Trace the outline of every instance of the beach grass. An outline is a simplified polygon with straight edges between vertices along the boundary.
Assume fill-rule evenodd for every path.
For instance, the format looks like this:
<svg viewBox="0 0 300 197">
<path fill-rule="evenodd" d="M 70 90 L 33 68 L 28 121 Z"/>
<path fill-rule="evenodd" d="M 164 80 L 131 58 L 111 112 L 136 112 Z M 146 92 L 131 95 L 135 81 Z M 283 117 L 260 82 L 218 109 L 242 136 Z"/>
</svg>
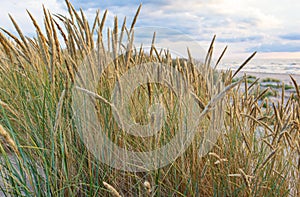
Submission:
<svg viewBox="0 0 300 197">
<path fill-rule="evenodd" d="M 132 172 L 115 169 L 101 162 L 90 152 L 81 138 L 78 126 L 74 117 L 74 87 L 78 78 L 80 66 L 86 66 L 92 76 L 94 70 L 107 63 L 106 58 L 113 57 L 113 61 L 108 66 L 99 80 L 94 107 L 99 111 L 98 118 L 105 134 L 118 146 L 140 151 L 158 148 L 173 138 L 181 123 L 178 99 L 169 88 L 156 83 L 149 83 L 142 85 L 133 92 L 129 109 L 137 123 L 146 124 L 150 118 L 146 116 L 149 104 L 160 100 L 167 109 L 167 119 L 160 135 L 156 137 L 140 138 L 122 132 L 112 114 L 111 103 L 108 102 L 119 77 L 135 66 L 143 62 L 165 63 L 180 72 L 194 92 L 194 97 L 202 110 L 211 103 L 218 92 L 214 92 L 216 84 L 211 81 L 216 72 L 219 76 L 218 83 L 223 83 L 226 88 L 230 86 L 235 75 L 230 71 L 216 71 L 211 63 L 214 42 L 212 41 L 206 60 L 199 71 L 193 69 L 195 63 L 190 55 L 189 59 L 175 59 L 166 51 L 159 52 L 153 44 L 149 54 L 142 50 L 136 51 L 132 47 L 134 27 L 141 7 L 139 7 L 137 13 L 128 29 L 126 19 L 119 28 L 117 16 L 112 28 L 108 30 L 104 29 L 107 12 L 97 12 L 94 21 L 90 24 L 82 11 L 79 12 L 66 0 L 69 16 L 53 15 L 44 7 L 44 25 L 39 26 L 33 16 L 29 13 L 37 34 L 33 39 L 25 36 L 15 20 L 10 17 L 17 33 L 13 34 L 3 28 L 0 34 L 0 148 L 1 190 L 4 194 L 14 196 L 199 196 L 300 196 L 300 93 L 298 83 L 291 77 L 295 93 L 284 103 L 285 85 L 280 93 L 281 101 L 273 102 L 267 98 L 268 89 L 261 89 L 254 77 L 241 79 L 243 83 L 237 81 L 236 86 L 226 90 L 223 98 L 224 126 L 223 131 L 208 153 L 202 157 L 197 156 L 202 134 L 210 131 L 212 112 L 208 113 L 199 126 L 199 133 L 185 152 L 168 165 L 148 172 Z M 125 55 L 118 55 L 117 50 L 121 45 L 117 41 L 121 35 L 128 38 L 127 51 Z M 241 69 L 252 58 L 241 64 Z M 87 65 L 82 64 L 83 60 L 89 60 Z M 108 41 L 103 38 L 107 32 Z"/>
<path fill-rule="evenodd" d="M 280 83 L 281 82 L 280 79 L 268 78 L 266 78 L 261 81 L 263 82 L 275 82 Z"/>
</svg>

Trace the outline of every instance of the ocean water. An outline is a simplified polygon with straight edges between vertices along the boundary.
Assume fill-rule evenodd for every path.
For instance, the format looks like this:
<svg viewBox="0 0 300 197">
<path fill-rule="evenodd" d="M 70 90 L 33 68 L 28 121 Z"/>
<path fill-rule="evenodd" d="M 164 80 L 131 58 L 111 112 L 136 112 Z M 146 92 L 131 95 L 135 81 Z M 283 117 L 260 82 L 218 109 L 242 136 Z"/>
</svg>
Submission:
<svg viewBox="0 0 300 197">
<path fill-rule="evenodd" d="M 298 59 L 253 59 L 249 62 L 247 64 L 242 70 L 242 71 L 249 72 L 270 73 L 279 74 L 289 74 L 300 75 L 300 58 Z M 218 66 L 219 69 L 223 69 L 226 70 L 230 68 L 230 69 L 235 70 L 239 68 L 239 66 L 246 60 L 238 59 L 224 59 Z"/>
</svg>

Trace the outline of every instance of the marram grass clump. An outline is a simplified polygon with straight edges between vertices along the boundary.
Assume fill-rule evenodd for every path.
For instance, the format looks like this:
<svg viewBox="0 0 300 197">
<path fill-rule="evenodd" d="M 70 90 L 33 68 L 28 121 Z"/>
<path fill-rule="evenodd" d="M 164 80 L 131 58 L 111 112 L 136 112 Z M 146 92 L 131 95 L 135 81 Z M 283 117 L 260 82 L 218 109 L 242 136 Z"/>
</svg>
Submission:
<svg viewBox="0 0 300 197">
<path fill-rule="evenodd" d="M 269 91 L 262 88 L 254 81 L 249 81 L 244 77 L 244 83 L 238 82 L 231 86 L 235 74 L 255 55 L 250 56 L 234 74 L 229 71 L 219 73 L 219 81 L 228 86 L 222 94 L 224 118 L 224 131 L 208 154 L 200 158 L 198 156 L 199 142 L 203 132 L 209 132 L 211 112 L 207 114 L 199 126 L 199 133 L 186 152 L 169 165 L 153 171 L 133 173 L 114 169 L 98 161 L 88 150 L 79 135 L 78 128 L 74 119 L 74 109 L 72 108 L 74 84 L 79 77 L 83 60 L 87 60 L 87 69 L 90 75 L 100 66 L 109 64 L 100 79 L 96 92 L 90 92 L 95 96 L 94 105 L 98 112 L 98 119 L 104 131 L 117 146 L 143 151 L 156 148 L 171 139 L 176 132 L 180 121 L 176 95 L 167 87 L 154 83 L 147 83 L 136 89 L 131 98 L 130 110 L 136 122 L 143 124 L 152 119 L 146 115 L 148 105 L 159 101 L 168 109 L 165 129 L 156 137 L 143 139 L 128 135 L 121 131 L 113 117 L 109 99 L 115 85 L 126 71 L 143 62 L 162 62 L 177 69 L 184 77 L 193 91 L 193 96 L 202 111 L 215 100 L 217 83 L 212 83 L 216 65 L 210 65 L 213 51 L 213 41 L 210 47 L 205 61 L 199 71 L 193 69 L 196 64 L 190 53 L 188 59 L 176 59 L 166 50 L 159 51 L 155 47 L 155 34 L 149 53 L 143 50 L 136 51 L 132 44 L 134 37 L 134 28 L 140 8 L 129 27 L 125 18 L 119 30 L 119 19 L 115 17 L 112 29 L 104 29 L 108 11 L 98 12 L 90 25 L 82 10 L 78 11 L 66 0 L 69 15 L 52 14 L 44 7 L 44 24 L 38 24 L 32 15 L 28 12 L 36 31 L 36 36 L 32 38 L 25 36 L 11 15 L 10 17 L 18 35 L 3 29 L 0 33 L 0 115 L 1 143 L 8 143 L 8 149 L 1 148 L 1 181 L 0 186 L 3 193 L 15 196 L 174 196 L 300 196 L 300 100 L 300 93 L 298 83 L 291 77 L 296 93 L 284 102 L 284 86 L 281 93 L 282 100 L 274 103 L 263 96 Z M 123 37 L 128 38 L 126 53 L 120 56 L 118 50 L 125 46 L 118 42 Z M 239 90 L 243 84 L 244 91 Z M 105 42 L 104 35 L 108 38 Z"/>
</svg>

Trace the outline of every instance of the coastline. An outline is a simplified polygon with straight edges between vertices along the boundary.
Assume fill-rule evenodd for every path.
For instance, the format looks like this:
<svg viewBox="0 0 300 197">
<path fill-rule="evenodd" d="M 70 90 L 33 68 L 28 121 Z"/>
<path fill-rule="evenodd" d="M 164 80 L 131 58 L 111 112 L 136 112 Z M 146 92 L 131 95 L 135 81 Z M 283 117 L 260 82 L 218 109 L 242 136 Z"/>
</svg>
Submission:
<svg viewBox="0 0 300 197">
<path fill-rule="evenodd" d="M 245 72 L 248 76 L 254 76 L 261 79 L 260 80 L 260 81 L 267 78 L 277 79 L 285 83 L 283 84 L 288 84 L 292 85 L 292 81 L 290 77 L 290 75 L 295 79 L 299 86 L 300 84 L 300 76 L 299 74 L 295 74 L 279 73 L 266 73 L 260 72 L 244 71 L 240 71 L 236 76 L 236 77 L 240 77 L 244 76 Z M 233 74 L 235 71 L 236 70 L 233 70 Z"/>
<path fill-rule="evenodd" d="M 296 95 L 296 90 L 292 81 L 290 77 L 291 76 L 295 79 L 299 87 L 300 85 L 300 76 L 299 74 L 271 73 L 253 72 L 245 71 L 240 71 L 235 77 L 235 78 L 239 78 L 244 76 L 245 73 L 249 78 L 251 75 L 251 78 L 259 79 L 258 83 L 262 89 L 265 89 L 269 87 L 270 89 L 271 95 L 270 93 L 267 97 L 271 100 L 270 101 L 276 102 L 274 103 L 279 102 L 282 100 L 281 95 L 282 89 L 282 85 L 286 86 L 289 88 L 285 88 L 284 99 L 284 103 L 286 103 L 292 94 Z M 244 87 L 243 85 L 240 87 L 242 92 L 243 90 L 244 92 Z M 233 70 L 234 74 L 235 70 Z M 254 79 L 251 80 L 254 81 Z M 274 81 L 271 80 L 276 80 Z"/>
</svg>

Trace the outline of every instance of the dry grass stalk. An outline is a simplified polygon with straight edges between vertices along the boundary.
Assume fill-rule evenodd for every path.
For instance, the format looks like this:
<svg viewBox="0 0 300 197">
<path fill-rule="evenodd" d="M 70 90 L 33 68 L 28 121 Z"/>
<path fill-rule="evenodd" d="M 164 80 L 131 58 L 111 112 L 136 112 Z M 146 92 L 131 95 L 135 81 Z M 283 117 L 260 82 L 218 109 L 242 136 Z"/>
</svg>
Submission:
<svg viewBox="0 0 300 197">
<path fill-rule="evenodd" d="M 211 156 L 213 156 L 217 158 L 219 161 L 221 158 L 221 157 L 215 153 L 213 152 L 212 152 L 207 153 Z"/>
<path fill-rule="evenodd" d="M 100 11 L 101 10 L 97 9 L 95 18 L 94 19 L 93 25 L 92 26 L 91 35 L 90 35 L 92 40 L 93 36 L 93 35 L 97 26 L 98 23 L 99 25 L 99 19 L 100 21 L 99 17 Z M 94 48 L 93 44 L 92 47 L 93 48 Z M 91 42 L 92 44 L 94 43 L 92 42 Z"/>
<path fill-rule="evenodd" d="M 8 31 L 2 28 L 0 28 L 3 32 L 4 32 L 16 42 L 16 44 L 17 44 L 24 50 L 22 51 L 26 51 L 26 47 L 18 38 Z M 9 42 L 5 36 L 0 32 L 1 39 L 0 42 L 3 44 L 5 43 L 9 46 L 10 50 L 14 51 L 15 53 L 16 55 L 19 54 L 15 52 L 15 50 L 16 51 L 14 46 L 10 43 L 12 42 Z M 2 45 L 4 46 L 6 45 Z"/>
<path fill-rule="evenodd" d="M 214 67 L 214 71 L 215 70 L 222 59 L 228 47 L 229 46 L 226 46 L 219 57 Z"/>
<path fill-rule="evenodd" d="M 240 71 L 255 55 L 257 52 L 254 52 L 242 65 L 238 68 L 232 76 L 231 79 L 233 79 Z"/>
<path fill-rule="evenodd" d="M 133 44 L 134 38 L 134 31 L 133 31 L 128 35 L 129 39 L 129 42 L 127 46 L 126 61 L 125 68 L 128 69 L 129 69 L 130 65 L 130 61 L 131 57 Z"/>
<path fill-rule="evenodd" d="M 13 57 L 11 53 L 9 45 L 4 36 L 0 31 L 0 40 L 2 45 L 5 52 L 9 58 L 10 61 L 13 62 Z M 7 65 L 6 68 L 8 68 Z M 2 64 L 2 61 L 1 62 Z"/>
<path fill-rule="evenodd" d="M 279 112 L 277 107 L 276 107 L 274 103 L 272 103 L 275 114 L 275 116 L 278 122 L 280 127 L 279 126 L 280 130 L 282 127 L 282 123 L 283 125 L 282 120 L 280 116 L 280 112 Z"/>
<path fill-rule="evenodd" d="M 255 99 L 253 103 L 257 103 L 257 101 L 261 99 L 264 94 L 270 90 L 271 89 L 267 88 L 259 94 Z"/>
<path fill-rule="evenodd" d="M 200 100 L 200 99 L 195 93 L 191 92 L 191 94 L 194 99 L 197 103 L 201 109 L 202 111 L 205 107 L 204 103 Z"/>
<path fill-rule="evenodd" d="M 65 97 L 65 90 L 63 90 L 59 99 L 59 103 L 58 101 L 56 112 L 55 119 L 54 128 L 53 126 L 54 130 L 54 133 L 56 133 L 58 128 L 59 122 L 60 124 L 61 115 L 61 111 L 63 106 L 63 102 Z"/>
<path fill-rule="evenodd" d="M 131 25 L 130 30 L 130 34 L 132 32 L 137 20 L 137 18 L 141 9 L 142 5 L 143 4 L 140 4 L 137 10 Z"/>
<path fill-rule="evenodd" d="M 289 146 L 290 146 L 290 148 L 294 149 L 295 148 L 293 139 L 292 138 L 291 136 L 287 131 L 284 136 L 286 141 L 287 141 Z"/>
<path fill-rule="evenodd" d="M 239 174 L 228 174 L 228 177 L 241 177 L 243 175 Z"/>
<path fill-rule="evenodd" d="M 19 151 L 17 146 L 15 142 L 10 135 L 4 128 L 0 123 L 0 134 L 8 144 L 11 149 L 17 154 L 19 154 Z"/>
<path fill-rule="evenodd" d="M 109 10 L 105 10 L 105 11 L 100 24 L 99 27 L 99 32 L 102 32 L 103 30 L 103 29 L 106 19 L 108 11 Z"/>
<path fill-rule="evenodd" d="M 205 70 L 207 71 L 211 70 L 208 68 L 210 68 L 212 57 L 213 52 L 214 44 L 216 37 L 216 35 L 214 35 L 210 45 L 205 59 L 204 64 L 206 66 Z"/>
<path fill-rule="evenodd" d="M 66 63 L 67 70 L 70 76 L 72 83 L 76 82 L 75 81 L 74 73 L 73 70 L 69 64 L 67 60 L 65 60 L 65 65 Z"/>
<path fill-rule="evenodd" d="M 4 108 L 11 112 L 11 113 L 17 117 L 17 112 L 13 109 L 6 103 L 2 101 L 1 100 L 0 98 L 0 105 Z"/>
<path fill-rule="evenodd" d="M 22 32 L 21 30 L 12 16 L 9 14 L 9 18 L 10 18 L 12 22 L 20 37 L 23 43 L 26 47 L 26 51 L 24 52 L 30 52 L 28 51 L 29 47 L 25 37 Z"/>
<path fill-rule="evenodd" d="M 111 47 L 111 38 L 110 40 L 111 33 L 110 32 L 110 28 L 108 28 L 107 31 L 107 43 L 108 53 L 110 53 Z"/>
<path fill-rule="evenodd" d="M 74 23 L 74 17 L 71 6 L 72 6 L 70 2 L 68 1 L 70 0 L 65 0 L 65 2 L 67 6 L 69 15 L 70 15 L 72 23 Z"/>
<path fill-rule="evenodd" d="M 61 52 L 60 45 L 58 37 L 57 31 L 55 27 L 55 22 L 50 13 L 49 12 L 48 10 L 49 17 L 50 15 L 50 20 L 51 26 L 54 42 L 54 44 L 58 58 L 58 63 L 61 65 L 63 61 L 62 58 L 62 56 Z"/>
<path fill-rule="evenodd" d="M 268 125 L 264 122 L 258 120 L 254 117 L 250 115 L 243 113 L 240 114 L 251 119 L 260 125 L 264 127 L 270 131 L 272 133 L 274 133 L 273 129 Z"/>
<path fill-rule="evenodd" d="M 162 62 L 162 59 L 160 53 L 159 54 L 156 48 L 157 47 L 153 47 L 153 49 L 155 53 L 158 60 L 158 62 Z"/>
<path fill-rule="evenodd" d="M 251 194 L 251 187 L 249 179 L 253 177 L 248 175 L 240 168 L 239 167 L 239 171 L 240 171 L 244 182 L 248 189 L 249 193 L 250 196 Z"/>
<path fill-rule="evenodd" d="M 274 146 L 273 146 L 265 139 L 263 139 L 263 143 L 264 141 L 273 151 L 275 149 Z"/>
<path fill-rule="evenodd" d="M 81 17 L 83 25 L 83 31 L 85 36 L 86 46 L 87 44 L 87 48 L 90 52 L 90 48 L 91 50 L 92 48 L 91 49 L 93 41 L 91 38 L 91 33 L 89 25 L 87 20 L 84 14 L 82 9 L 80 9 Z"/>
<path fill-rule="evenodd" d="M 153 33 L 151 48 L 150 49 L 150 58 L 153 57 L 153 47 L 155 47 L 155 46 L 156 32 Z"/>
<path fill-rule="evenodd" d="M 274 157 L 276 152 L 277 152 L 279 148 L 278 147 L 274 149 L 266 158 L 262 163 L 260 169 L 264 168 L 269 161 Z"/>
<path fill-rule="evenodd" d="M 221 159 L 216 161 L 214 164 L 217 165 L 224 162 L 228 162 L 228 160 L 224 158 Z"/>
<path fill-rule="evenodd" d="M 103 185 L 107 188 L 114 197 L 121 197 L 121 196 L 114 187 L 107 183 L 103 181 Z"/>
<path fill-rule="evenodd" d="M 39 37 L 41 37 L 41 39 L 43 43 L 47 42 L 47 41 L 43 33 L 42 32 L 42 31 L 37 22 L 30 12 L 27 10 L 27 12 L 31 19 L 33 23 L 33 24 L 35 27 Z"/>
<path fill-rule="evenodd" d="M 122 48 L 122 44 L 124 33 L 126 26 L 126 17 L 124 17 L 123 23 L 121 29 L 119 40 L 119 46 L 118 46 L 120 50 Z M 142 47 L 141 48 L 142 50 Z"/>
<path fill-rule="evenodd" d="M 147 181 L 146 180 L 143 184 L 146 189 L 147 189 L 147 193 L 150 194 L 152 192 L 152 188 L 150 182 Z"/>
<path fill-rule="evenodd" d="M 241 133 L 243 137 L 243 139 L 250 154 L 252 151 L 251 146 L 249 141 L 246 136 L 244 132 L 242 131 Z"/>
<path fill-rule="evenodd" d="M 290 75 L 290 77 L 293 83 L 296 90 L 297 95 L 298 99 L 297 100 L 300 106 L 300 92 L 299 87 L 295 79 Z"/>
</svg>

